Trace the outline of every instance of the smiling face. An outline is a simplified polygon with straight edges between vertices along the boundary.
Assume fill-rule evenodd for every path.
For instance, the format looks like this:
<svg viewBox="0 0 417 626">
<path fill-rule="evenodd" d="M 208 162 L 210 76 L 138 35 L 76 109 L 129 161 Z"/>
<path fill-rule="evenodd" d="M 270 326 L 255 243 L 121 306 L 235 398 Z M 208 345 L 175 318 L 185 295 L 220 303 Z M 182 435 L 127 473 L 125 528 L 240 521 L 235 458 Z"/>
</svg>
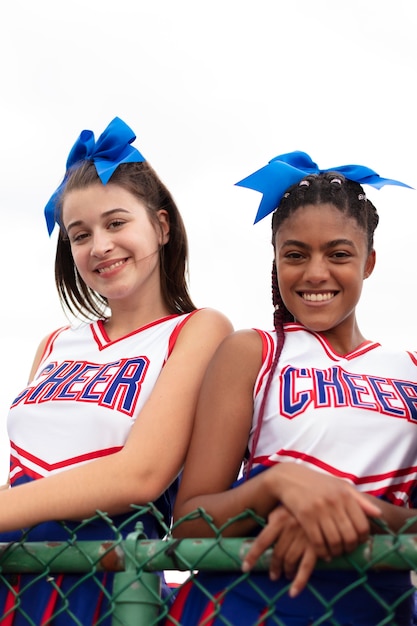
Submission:
<svg viewBox="0 0 417 626">
<path fill-rule="evenodd" d="M 275 256 L 279 289 L 284 303 L 296 320 L 310 330 L 323 333 L 336 349 L 345 353 L 354 348 L 360 340 L 355 317 L 355 308 L 361 295 L 363 280 L 371 274 L 375 263 L 375 253 L 368 251 L 366 232 L 359 225 L 355 219 L 344 214 L 331 203 L 300 205 L 280 226 L 275 237 Z"/>
<path fill-rule="evenodd" d="M 66 194 L 62 209 L 62 220 L 69 239 L 74 262 L 83 281 L 92 289 L 107 299 L 111 309 L 117 301 L 134 304 L 138 302 L 161 302 L 159 249 L 168 241 L 169 235 L 168 217 L 165 211 L 157 211 L 158 225 L 152 221 L 144 204 L 130 192 L 117 185 L 96 183 L 82 189 L 74 189 Z"/>
</svg>

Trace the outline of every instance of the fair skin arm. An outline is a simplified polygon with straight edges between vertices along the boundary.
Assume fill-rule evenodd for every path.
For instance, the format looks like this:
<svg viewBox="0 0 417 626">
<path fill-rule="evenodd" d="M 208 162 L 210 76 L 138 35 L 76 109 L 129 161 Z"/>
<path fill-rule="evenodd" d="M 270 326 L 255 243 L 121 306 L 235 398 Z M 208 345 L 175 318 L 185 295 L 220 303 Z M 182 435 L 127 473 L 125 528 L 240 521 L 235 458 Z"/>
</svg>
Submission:
<svg viewBox="0 0 417 626">
<path fill-rule="evenodd" d="M 150 397 L 137 418 L 123 449 L 115 454 L 90 462 L 82 466 L 0 492 L 0 532 L 27 527 L 51 519 L 79 519 L 91 517 L 98 509 L 112 515 L 128 511 L 130 503 L 143 504 L 155 500 L 175 478 L 181 469 L 189 442 L 199 389 L 206 368 L 215 350 L 222 339 L 233 330 L 228 319 L 216 311 L 205 309 L 196 313 L 190 318 L 181 331 L 173 351 L 162 371 Z M 41 345 L 36 356 L 37 362 L 44 350 Z"/>
<path fill-rule="evenodd" d="M 174 513 L 176 521 L 200 507 L 210 513 L 217 528 L 246 509 L 251 509 L 264 519 L 280 503 L 284 504 L 302 526 L 318 555 L 325 558 L 344 549 L 352 549 L 369 534 L 368 516 L 379 515 L 379 509 L 347 482 L 315 472 L 295 463 L 284 463 L 275 466 L 230 491 L 230 486 L 237 477 L 247 444 L 253 412 L 253 388 L 261 363 L 261 339 L 255 331 L 239 331 L 226 339 L 221 345 L 207 371 L 201 391 L 193 433 Z M 210 529 L 202 518 L 180 523 L 173 532 L 178 537 L 194 537 L 211 535 Z M 224 530 L 224 536 L 247 536 L 254 528 L 256 523 L 248 519 L 235 522 Z"/>
</svg>

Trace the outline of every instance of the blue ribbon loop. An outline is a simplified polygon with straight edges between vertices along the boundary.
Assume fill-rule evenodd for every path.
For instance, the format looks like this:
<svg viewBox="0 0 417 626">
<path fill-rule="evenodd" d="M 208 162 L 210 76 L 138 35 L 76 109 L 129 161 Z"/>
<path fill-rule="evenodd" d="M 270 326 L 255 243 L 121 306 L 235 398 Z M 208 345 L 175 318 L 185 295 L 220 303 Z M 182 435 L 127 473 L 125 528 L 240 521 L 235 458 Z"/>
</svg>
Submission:
<svg viewBox="0 0 417 626">
<path fill-rule="evenodd" d="M 328 172 L 339 172 L 349 179 L 362 185 L 367 184 L 378 189 L 385 185 L 396 185 L 413 189 L 408 185 L 396 180 L 383 178 L 370 168 L 360 165 L 347 165 L 324 169 L 320 169 L 305 152 L 295 151 L 275 157 L 265 166 L 247 177 L 236 183 L 236 185 L 252 189 L 261 192 L 263 196 L 256 215 L 254 223 L 256 223 L 274 211 L 278 206 L 284 194 L 290 186 L 299 182 L 307 175 Z"/>
<path fill-rule="evenodd" d="M 115 117 L 95 142 L 94 133 L 90 130 L 83 130 L 69 153 L 66 165 L 66 173 L 63 180 L 46 205 L 44 211 L 49 235 L 51 235 L 57 220 L 57 203 L 66 183 L 69 170 L 75 166 L 87 160 L 94 162 L 97 173 L 102 183 L 107 184 L 117 167 L 122 163 L 144 162 L 145 158 L 136 148 L 130 145 L 136 138 L 135 132 L 120 118 Z"/>
</svg>

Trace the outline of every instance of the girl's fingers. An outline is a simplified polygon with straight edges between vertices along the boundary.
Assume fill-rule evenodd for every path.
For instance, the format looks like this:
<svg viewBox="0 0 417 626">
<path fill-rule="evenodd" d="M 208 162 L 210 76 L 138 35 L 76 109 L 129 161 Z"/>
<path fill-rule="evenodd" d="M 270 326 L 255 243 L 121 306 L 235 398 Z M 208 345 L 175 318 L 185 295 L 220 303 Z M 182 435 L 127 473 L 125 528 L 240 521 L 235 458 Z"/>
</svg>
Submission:
<svg viewBox="0 0 417 626">
<path fill-rule="evenodd" d="M 370 531 L 370 522 L 365 511 L 365 504 L 368 511 L 374 513 L 379 511 L 378 507 L 368 500 L 361 494 L 349 486 L 343 484 L 340 490 L 329 494 L 325 497 L 312 498 L 306 507 L 296 506 L 292 512 L 299 522 L 316 551 L 319 557 L 325 559 L 331 556 L 337 556 L 346 551 L 351 551 L 366 540 Z"/>
<path fill-rule="evenodd" d="M 352 500 L 347 506 L 342 502 L 333 508 L 333 517 L 324 518 L 323 521 L 322 531 L 325 536 L 332 556 L 337 556 L 345 552 L 350 552 L 356 548 L 359 544 L 364 542 L 368 538 L 370 530 L 370 523 L 362 508 L 356 500 Z"/>
<path fill-rule="evenodd" d="M 290 597 L 296 597 L 305 587 L 316 565 L 317 557 L 313 548 L 308 545 L 301 559 L 296 573 L 289 590 Z"/>
<path fill-rule="evenodd" d="M 270 566 L 270 577 L 273 581 L 279 579 L 283 571 L 288 576 L 292 576 L 297 564 L 303 553 L 304 547 L 306 540 L 304 532 L 294 518 L 292 518 L 274 545 L 272 555 Z"/>
<path fill-rule="evenodd" d="M 261 531 L 253 542 L 251 547 L 245 557 L 242 566 L 242 571 L 249 571 L 255 564 L 259 558 L 273 543 L 279 539 L 281 535 L 286 529 L 287 533 L 291 523 L 298 525 L 291 514 L 288 513 L 284 507 L 279 506 L 270 513 L 267 525 Z"/>
<path fill-rule="evenodd" d="M 254 566 L 261 555 L 272 545 L 276 538 L 277 534 L 275 529 L 268 525 L 259 533 L 259 534 L 253 542 L 242 563 L 242 571 L 247 572 Z"/>
<path fill-rule="evenodd" d="M 297 512 L 290 513 L 285 506 L 279 506 L 270 513 L 267 524 L 255 539 L 242 564 L 242 571 L 249 571 L 255 564 L 261 555 L 276 542 L 272 559 L 270 573 L 273 578 L 279 577 L 284 567 L 284 572 L 289 573 L 294 564 L 293 552 L 288 552 L 292 537 L 298 525 L 302 528 L 315 551 L 315 556 L 327 560 L 346 552 L 350 552 L 367 539 L 370 531 L 370 523 L 367 515 L 380 516 L 381 512 L 377 505 L 351 487 L 339 481 L 340 489 L 323 497 L 317 498 L 315 508 L 308 504 L 306 516 L 305 503 L 301 505 L 298 496 L 295 503 Z M 314 503 L 314 497 L 309 499 Z"/>
<path fill-rule="evenodd" d="M 366 495 L 360 492 L 355 490 L 354 494 L 361 508 L 366 515 L 370 517 L 382 517 L 382 511 L 378 505 L 370 500 Z"/>
</svg>

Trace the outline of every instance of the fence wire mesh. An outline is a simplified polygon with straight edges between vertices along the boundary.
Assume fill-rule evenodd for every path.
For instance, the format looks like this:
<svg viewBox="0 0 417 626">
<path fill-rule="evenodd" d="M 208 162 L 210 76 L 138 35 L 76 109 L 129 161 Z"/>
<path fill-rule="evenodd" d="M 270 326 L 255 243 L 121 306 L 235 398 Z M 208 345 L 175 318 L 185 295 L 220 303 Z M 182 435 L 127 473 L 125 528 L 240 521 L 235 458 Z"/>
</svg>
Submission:
<svg viewBox="0 0 417 626">
<path fill-rule="evenodd" d="M 26 532 L 19 541 L 0 544 L 0 626 L 90 626 L 149 626 L 160 624 L 182 626 L 174 611 L 167 619 L 172 603 L 184 585 L 196 587 L 207 600 L 210 608 L 201 624 L 224 624 L 228 626 L 240 626 L 240 622 L 223 613 L 223 599 L 244 582 L 249 594 L 257 594 L 263 607 L 262 616 L 253 621 L 253 626 L 270 625 L 287 626 L 287 622 L 276 609 L 281 599 L 288 595 L 290 580 L 276 588 L 271 595 L 260 582 L 258 574 L 268 572 L 272 549 L 265 552 L 251 573 L 242 573 L 241 564 L 254 539 L 224 537 L 225 526 L 216 529 L 208 515 L 200 509 L 191 514 L 205 520 L 211 530 L 212 538 L 175 540 L 156 507 L 150 504 L 145 507 L 134 507 L 127 524 L 129 528 L 136 521 L 135 531 L 125 534 L 123 525 L 117 527 L 111 518 L 100 513 L 74 527 L 61 523 L 68 536 L 65 541 L 30 541 Z M 413 600 L 415 589 L 413 585 L 402 592 L 394 593 L 390 602 L 378 595 L 370 581 L 373 573 L 389 571 L 401 575 L 417 570 L 417 536 L 406 532 L 413 519 L 397 535 L 384 528 L 383 533 L 374 535 L 353 552 L 334 559 L 330 562 L 318 561 L 316 571 L 351 572 L 351 583 L 338 589 L 333 598 L 324 597 L 310 580 L 308 587 L 321 609 L 309 625 L 346 626 L 337 616 L 336 605 L 342 598 L 360 587 L 382 609 L 382 619 L 367 626 L 397 625 L 414 622 L 398 622 L 398 609 L 404 602 Z M 98 520 L 105 521 L 113 537 L 86 541 L 78 538 L 81 530 Z M 164 528 L 164 539 L 148 539 L 143 533 L 141 518 L 144 514 L 153 515 Z M 219 576 L 234 573 L 227 585 L 223 587 L 220 594 L 214 594 L 205 586 L 203 573 Z M 170 572 L 171 584 L 165 585 L 161 576 L 162 571 Z M 253 516 L 259 524 L 264 523 L 249 510 L 241 516 Z"/>
</svg>

